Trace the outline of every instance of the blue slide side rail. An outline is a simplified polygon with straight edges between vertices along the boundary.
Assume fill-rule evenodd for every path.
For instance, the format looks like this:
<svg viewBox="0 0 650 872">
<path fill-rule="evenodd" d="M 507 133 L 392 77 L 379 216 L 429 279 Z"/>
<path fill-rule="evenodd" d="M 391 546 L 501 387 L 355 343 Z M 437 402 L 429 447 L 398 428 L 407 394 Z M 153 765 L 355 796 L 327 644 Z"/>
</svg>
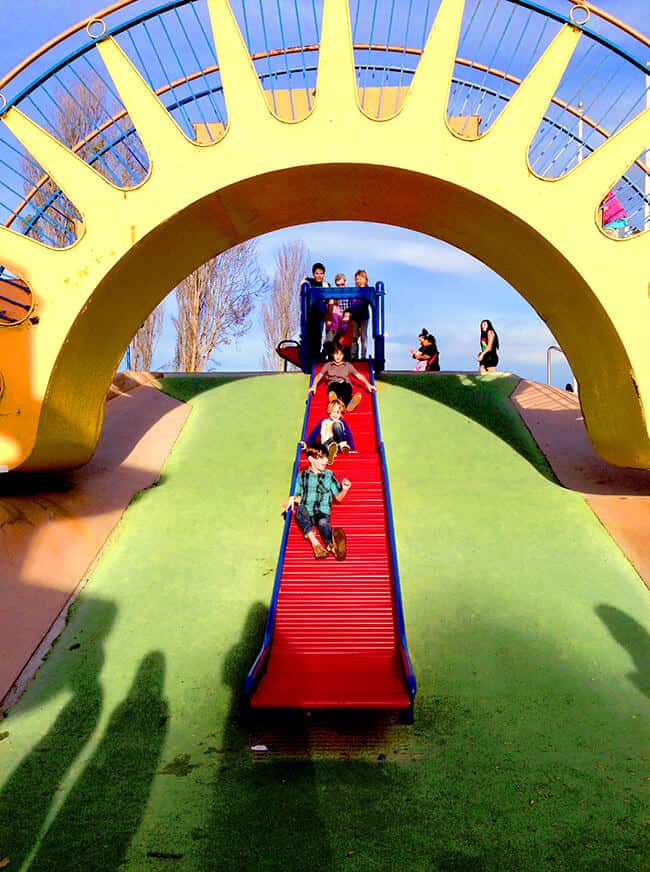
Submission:
<svg viewBox="0 0 650 872">
<path fill-rule="evenodd" d="M 382 474 L 385 496 L 385 507 L 392 573 L 392 582 L 396 621 L 405 680 L 408 690 L 411 703 L 413 703 L 417 689 L 417 685 L 408 650 L 402 599 L 400 578 L 393 518 L 392 503 L 386 458 L 384 444 L 382 438 L 376 393 L 373 392 L 372 397 L 376 431 L 381 462 Z M 370 366 L 371 384 L 375 385 L 375 380 L 372 366 Z"/>
<path fill-rule="evenodd" d="M 245 695 L 250 698 L 263 673 L 270 653 L 274 630 L 281 581 L 286 550 L 293 510 L 291 508 L 286 514 L 276 570 L 273 589 L 262 647 L 249 672 L 245 681 L 244 690 Z M 289 493 L 293 495 L 297 476 L 302 445 L 298 443 L 295 453 Z M 313 394 L 308 395 L 302 431 L 301 442 L 305 439 Z M 314 371 L 312 370 L 310 385 L 313 383 Z"/>
</svg>

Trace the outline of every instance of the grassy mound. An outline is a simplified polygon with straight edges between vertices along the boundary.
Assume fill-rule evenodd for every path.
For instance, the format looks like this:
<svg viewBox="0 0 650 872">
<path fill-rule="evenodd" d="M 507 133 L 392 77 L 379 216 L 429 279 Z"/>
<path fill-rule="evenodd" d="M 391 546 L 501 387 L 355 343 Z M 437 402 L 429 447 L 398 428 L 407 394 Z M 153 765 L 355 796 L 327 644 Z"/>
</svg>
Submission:
<svg viewBox="0 0 650 872">
<path fill-rule="evenodd" d="M 166 465 L 161 482 L 134 501 L 89 580 L 57 645 L 0 731 L 0 857 L 31 870 L 365 870 L 640 870 L 644 868 L 643 815 L 648 792 L 642 752 L 647 736 L 648 662 L 644 590 L 637 576 L 579 497 L 559 487 L 508 400 L 514 381 L 501 377 L 384 377 L 378 392 L 389 464 L 410 650 L 419 684 L 415 725 L 381 729 L 364 719 L 319 716 L 317 727 L 335 737 L 334 751 L 320 752 L 309 717 L 281 719 L 294 738 L 292 757 L 280 732 L 267 752 L 249 749 L 264 729 L 243 717 L 241 685 L 261 641 L 281 532 L 280 505 L 287 492 L 293 452 L 303 418 L 306 378 L 280 376 L 237 380 L 165 380 L 162 387 L 193 404 L 192 414 Z"/>
</svg>

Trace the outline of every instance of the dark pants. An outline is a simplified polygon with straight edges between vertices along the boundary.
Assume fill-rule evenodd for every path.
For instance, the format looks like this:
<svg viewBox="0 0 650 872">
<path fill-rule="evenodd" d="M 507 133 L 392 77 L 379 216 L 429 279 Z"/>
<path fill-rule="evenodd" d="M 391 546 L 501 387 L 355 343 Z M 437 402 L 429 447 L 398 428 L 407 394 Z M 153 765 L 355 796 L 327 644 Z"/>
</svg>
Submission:
<svg viewBox="0 0 650 872">
<path fill-rule="evenodd" d="M 347 436 L 344 424 L 340 421 L 335 421 L 332 425 L 332 430 L 333 436 L 328 439 L 323 443 L 326 448 L 333 442 L 339 443 L 343 442 L 347 442 Z"/>
<path fill-rule="evenodd" d="M 295 517 L 298 525 L 305 536 L 316 526 L 322 537 L 325 544 L 332 544 L 332 532 L 329 516 L 317 512 L 310 516 L 305 506 L 300 502 L 295 511 Z"/>
<path fill-rule="evenodd" d="M 328 392 L 332 391 L 347 405 L 350 401 L 352 397 L 352 385 L 348 382 L 331 382 L 328 386 Z"/>
</svg>

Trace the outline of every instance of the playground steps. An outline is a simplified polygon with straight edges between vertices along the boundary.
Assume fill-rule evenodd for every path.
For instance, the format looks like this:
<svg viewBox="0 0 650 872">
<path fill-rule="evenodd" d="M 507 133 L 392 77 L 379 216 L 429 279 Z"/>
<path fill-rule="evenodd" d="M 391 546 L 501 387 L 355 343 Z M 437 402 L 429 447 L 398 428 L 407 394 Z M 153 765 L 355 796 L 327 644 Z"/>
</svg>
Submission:
<svg viewBox="0 0 650 872">
<path fill-rule="evenodd" d="M 411 703 L 405 683 L 395 617 L 393 585 L 382 472 L 371 397 L 364 391 L 361 405 L 347 416 L 358 454 L 338 455 L 332 468 L 339 480 L 347 476 L 353 485 L 342 503 L 333 502 L 332 525 L 344 527 L 347 537 L 347 559 L 338 562 L 331 554 L 326 560 L 315 560 L 296 523 L 292 520 L 284 554 L 270 654 L 264 673 L 251 699 L 252 707 L 339 708 L 409 708 Z M 328 397 L 322 385 L 311 404 L 306 434 L 324 417 Z M 359 370 L 368 375 L 367 364 L 359 364 Z M 308 465 L 303 454 L 300 470 Z"/>
</svg>

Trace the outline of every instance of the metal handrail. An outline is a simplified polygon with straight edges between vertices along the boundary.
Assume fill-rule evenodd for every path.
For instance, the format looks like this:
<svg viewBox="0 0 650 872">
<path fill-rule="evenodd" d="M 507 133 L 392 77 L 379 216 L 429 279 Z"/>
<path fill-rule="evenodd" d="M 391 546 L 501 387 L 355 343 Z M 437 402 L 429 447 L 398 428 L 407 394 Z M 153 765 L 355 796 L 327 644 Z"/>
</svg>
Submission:
<svg viewBox="0 0 650 872">
<path fill-rule="evenodd" d="M 578 118 L 586 125 L 605 138 L 611 136 L 610 132 L 578 109 L 554 96 L 551 102 Z M 124 108 L 77 143 L 71 150 L 76 153 L 89 144 L 98 136 L 129 114 Z M 51 179 L 50 175 L 44 174 L 26 195 L 16 209 L 5 222 L 5 227 L 11 227 L 22 211 Z M 119 136 L 109 142 L 90 157 L 87 162 L 90 167 L 113 149 L 113 147 L 138 132 L 133 126 L 126 130 L 121 130 Z M 474 68 L 518 85 L 523 80 L 493 68 L 461 58 L 456 58 L 457 64 Z M 215 65 L 155 90 L 156 95 L 160 96 L 187 82 L 219 71 L 219 67 Z M 22 232 L 26 234 L 37 224 L 39 219 L 63 192 L 57 189 L 49 198 L 30 218 Z M 165 106 L 170 112 L 182 105 L 186 104 L 214 93 L 220 93 L 223 89 L 220 85 L 210 91 L 205 90 Z M 582 142 L 570 129 L 549 118 L 542 119 L 576 142 Z M 507 102 L 507 97 L 492 89 L 482 86 L 479 90 Z M 650 178 L 650 165 L 646 166 L 642 160 L 638 159 L 633 164 Z M 644 199 L 645 193 L 636 184 L 623 176 L 631 188 Z M 462 86 L 475 86 L 467 80 L 452 78 L 452 83 Z M 296 69 L 280 71 L 279 75 L 291 75 Z M 306 71 L 316 71 L 316 67 L 306 67 Z M 595 148 L 585 144 L 586 149 L 591 152 Z M 258 58 L 266 57 L 266 53 L 261 53 Z M 266 78 L 269 74 L 263 74 L 260 78 Z M 300 51 L 297 47 L 289 51 Z M 311 50 L 308 46 L 305 51 Z"/>
<path fill-rule="evenodd" d="M 392 575 L 396 628 L 399 637 L 400 651 L 406 684 L 412 707 L 417 689 L 417 684 L 409 654 L 406 636 L 406 630 L 403 607 L 397 550 L 393 520 L 392 503 L 384 444 L 382 438 L 378 405 L 375 390 L 372 394 L 373 413 L 375 422 L 378 449 L 380 456 L 385 502 L 385 510 Z M 372 359 L 370 359 L 369 371 L 371 383 L 374 387 L 375 382 Z"/>
<path fill-rule="evenodd" d="M 547 348 L 546 355 L 546 381 L 547 385 L 552 386 L 551 372 L 552 354 L 553 351 L 558 352 L 564 356 L 568 363 L 566 356 L 562 349 L 556 345 L 551 345 Z M 573 376 L 573 390 L 576 394 L 578 391 L 578 385 L 575 376 Z"/>
<path fill-rule="evenodd" d="M 648 69 L 646 64 L 615 43 L 583 25 L 575 23 L 572 18 L 549 9 L 532 0 L 508 0 L 513 4 L 536 12 L 560 23 L 576 27 L 593 39 L 647 74 Z M 137 0 L 121 0 L 90 19 L 85 20 L 50 42 L 20 65 L 0 82 L 0 88 L 4 86 L 33 62 L 55 46 L 82 29 L 89 21 L 108 16 L 131 5 Z M 39 76 L 4 105 L 0 115 L 19 102 L 63 68 L 95 47 L 98 40 L 93 39 L 76 49 Z M 102 39 L 125 32 L 138 24 L 159 16 L 168 11 L 193 4 L 197 0 L 168 0 L 155 8 L 146 10 L 126 21 L 122 21 L 102 34 Z M 577 108 L 554 96 L 550 101 L 580 120 L 580 125 L 585 125 L 606 139 L 612 134 L 607 129 Z M 522 80 L 506 72 L 478 62 L 459 57 L 455 62 L 519 86 Z M 214 64 L 155 89 L 157 94 L 161 95 L 203 76 L 208 76 L 219 72 L 219 66 Z M 355 43 L 354 50 L 420 55 L 423 49 L 375 43 Z M 645 46 L 650 42 L 610 15 L 586 2 L 578 5 L 632 36 Z M 251 59 L 255 62 L 266 58 L 320 50 L 318 45 L 288 47 L 252 54 Z M 5 221 L 5 226 L 10 227 L 31 199 L 51 177 L 43 175 Z M 123 109 L 74 146 L 73 151 L 78 152 L 98 135 L 127 115 L 127 111 Z M 60 192 L 54 192 L 25 225 L 21 232 L 29 233 L 39 218 L 58 197 Z M 132 128 L 121 134 L 87 162 L 91 164 L 137 131 Z M 216 87 L 176 102 L 168 107 L 169 111 L 213 93 L 221 93 L 221 87 Z M 650 177 L 650 162 L 638 159 L 633 163 L 646 177 Z M 635 193 L 641 193 L 640 188 L 629 182 Z M 492 93 L 491 89 L 479 86 L 481 92 Z M 280 70 L 272 74 L 276 76 L 285 75 L 284 71 Z M 304 72 L 313 72 L 312 68 L 305 68 Z M 496 94 L 506 100 L 508 96 Z M 641 198 L 646 199 L 645 191 Z"/>
<path fill-rule="evenodd" d="M 15 67 L 0 80 L 0 90 L 4 88 L 22 72 L 52 49 L 88 26 L 90 21 L 106 18 L 138 1 L 139 0 L 117 0 L 119 1 L 106 7 L 90 17 L 86 17 L 39 48 Z M 622 20 L 591 3 L 586 0 L 581 0 L 579 5 L 589 10 L 591 14 L 612 25 L 639 42 L 645 47 L 650 47 L 650 38 L 633 28 Z M 524 6 L 528 5 L 522 0 L 509 0 L 517 5 Z M 544 7 L 537 5 L 537 11 L 552 13 Z M 563 20 L 575 25 L 571 20 L 564 16 Z M 566 0 L 573 6 L 575 0 Z M 553 12 L 553 18 L 558 14 Z"/>
<path fill-rule="evenodd" d="M 286 513 L 276 569 L 273 588 L 262 646 L 245 680 L 244 690 L 245 696 L 250 697 L 262 675 L 270 654 L 273 638 L 280 588 L 293 509 L 291 507 Z M 306 408 L 301 436 L 301 441 L 297 444 L 291 477 L 289 494 L 293 494 L 295 487 L 298 471 L 302 444 L 305 438 L 313 394 L 309 393 L 306 403 Z M 314 379 L 314 372 L 312 368 L 310 387 Z"/>
</svg>

